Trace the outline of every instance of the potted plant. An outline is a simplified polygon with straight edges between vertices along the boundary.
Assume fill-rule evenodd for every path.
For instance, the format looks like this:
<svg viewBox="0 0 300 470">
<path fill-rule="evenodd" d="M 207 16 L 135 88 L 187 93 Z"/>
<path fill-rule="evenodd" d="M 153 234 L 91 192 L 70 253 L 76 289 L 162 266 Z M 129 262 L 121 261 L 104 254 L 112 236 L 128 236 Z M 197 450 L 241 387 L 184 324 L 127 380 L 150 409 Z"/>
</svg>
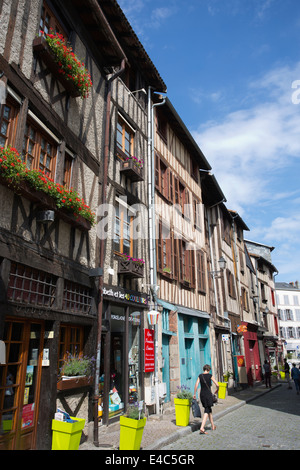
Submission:
<svg viewBox="0 0 300 470">
<path fill-rule="evenodd" d="M 141 181 L 143 180 L 143 167 L 144 163 L 143 159 L 140 159 L 134 156 L 126 156 L 121 165 L 120 171 L 128 177 L 134 182 Z"/>
<path fill-rule="evenodd" d="M 125 415 L 120 416 L 120 439 L 119 450 L 139 450 L 141 445 L 144 428 L 146 424 L 146 418 L 143 412 L 140 408 L 139 403 L 135 403 L 128 405 Z"/>
<path fill-rule="evenodd" d="M 176 426 L 186 426 L 189 424 L 190 414 L 190 409 L 193 397 L 192 393 L 189 391 L 189 387 L 182 385 L 181 387 L 177 387 L 178 391 L 175 399 L 174 399 L 176 419 Z"/>
<path fill-rule="evenodd" d="M 122 253 L 119 257 L 119 262 L 118 273 L 121 274 L 126 274 L 127 276 L 136 277 L 143 277 L 144 273 L 144 266 L 145 262 L 143 259 L 135 258 L 131 257 L 125 253 Z"/>
<path fill-rule="evenodd" d="M 76 388 L 89 385 L 92 383 L 93 377 L 93 372 L 95 360 L 92 356 L 92 358 L 86 356 L 78 355 L 74 355 L 68 354 L 67 358 L 64 362 L 62 367 L 60 371 L 60 378 L 57 385 L 58 390 L 64 390 L 72 388 Z"/>
</svg>

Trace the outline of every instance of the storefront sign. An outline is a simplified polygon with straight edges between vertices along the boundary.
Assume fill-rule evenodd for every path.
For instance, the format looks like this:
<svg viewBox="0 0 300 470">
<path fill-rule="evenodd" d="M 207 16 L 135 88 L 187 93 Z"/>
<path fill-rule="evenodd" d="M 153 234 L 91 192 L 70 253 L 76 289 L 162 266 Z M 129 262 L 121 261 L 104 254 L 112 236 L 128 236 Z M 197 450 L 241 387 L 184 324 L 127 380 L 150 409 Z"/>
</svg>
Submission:
<svg viewBox="0 0 300 470">
<path fill-rule="evenodd" d="M 107 286 L 103 288 L 103 296 L 112 300 L 115 300 L 119 302 L 134 304 L 136 305 L 139 304 L 142 306 L 147 306 L 148 304 L 148 296 L 145 294 L 137 292 L 129 291 L 119 287 L 109 287 Z"/>
<path fill-rule="evenodd" d="M 154 340 L 154 330 L 146 329 L 145 330 L 145 372 L 153 372 L 155 369 Z"/>
</svg>

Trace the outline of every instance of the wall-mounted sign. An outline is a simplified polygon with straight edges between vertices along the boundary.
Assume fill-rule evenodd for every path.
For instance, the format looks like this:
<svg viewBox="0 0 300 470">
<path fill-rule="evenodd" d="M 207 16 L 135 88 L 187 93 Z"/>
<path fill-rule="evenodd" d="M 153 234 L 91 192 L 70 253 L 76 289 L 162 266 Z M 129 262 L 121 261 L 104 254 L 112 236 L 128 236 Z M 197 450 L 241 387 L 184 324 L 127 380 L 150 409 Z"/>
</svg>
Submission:
<svg viewBox="0 0 300 470">
<path fill-rule="evenodd" d="M 246 332 L 247 332 L 247 326 L 245 325 L 238 325 L 237 328 L 237 332 L 241 333 Z"/>
<path fill-rule="evenodd" d="M 237 360 L 237 363 L 238 367 L 245 367 L 245 357 L 241 355 L 237 355 L 239 356 L 236 356 Z"/>
<path fill-rule="evenodd" d="M 152 372 L 156 369 L 155 368 L 154 339 L 154 330 L 146 329 L 145 330 L 145 340 L 144 344 L 145 350 L 145 372 Z"/>
<path fill-rule="evenodd" d="M 107 299 L 114 300 L 119 302 L 126 303 L 143 306 L 147 307 L 148 303 L 148 298 L 147 294 L 137 292 L 129 291 L 120 287 L 110 286 L 103 286 L 103 296 Z"/>
</svg>

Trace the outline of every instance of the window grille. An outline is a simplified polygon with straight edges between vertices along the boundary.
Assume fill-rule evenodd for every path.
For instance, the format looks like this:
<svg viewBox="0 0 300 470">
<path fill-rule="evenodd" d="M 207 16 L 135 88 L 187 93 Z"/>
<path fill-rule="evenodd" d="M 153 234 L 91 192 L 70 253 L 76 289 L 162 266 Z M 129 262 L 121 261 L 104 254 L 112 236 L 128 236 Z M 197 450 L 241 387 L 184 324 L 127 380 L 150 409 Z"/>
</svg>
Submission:
<svg viewBox="0 0 300 470">
<path fill-rule="evenodd" d="M 49 307 L 53 305 L 55 299 L 56 289 L 56 282 L 57 278 L 50 274 L 32 268 L 27 266 L 15 263 L 12 262 L 10 274 L 7 295 L 8 299 L 19 302 L 28 304 L 45 306 Z"/>
<path fill-rule="evenodd" d="M 91 310 L 92 300 L 92 296 L 91 289 L 87 287 L 69 281 L 65 281 L 64 288 L 63 305 L 63 309 L 69 311 L 88 314 Z"/>
</svg>

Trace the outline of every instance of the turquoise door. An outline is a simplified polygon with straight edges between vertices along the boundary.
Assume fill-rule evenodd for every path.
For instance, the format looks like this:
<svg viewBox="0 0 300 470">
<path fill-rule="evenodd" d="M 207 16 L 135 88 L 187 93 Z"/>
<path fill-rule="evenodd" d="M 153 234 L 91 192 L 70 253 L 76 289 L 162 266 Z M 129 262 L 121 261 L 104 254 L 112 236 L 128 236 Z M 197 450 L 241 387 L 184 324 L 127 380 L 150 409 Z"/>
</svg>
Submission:
<svg viewBox="0 0 300 470">
<path fill-rule="evenodd" d="M 169 342 L 170 336 L 165 334 L 162 334 L 162 359 L 163 363 L 162 372 L 162 381 L 166 383 L 167 394 L 166 395 L 165 402 L 171 401 L 170 400 L 170 372 L 169 351 Z"/>
<path fill-rule="evenodd" d="M 185 376 L 184 384 L 192 391 L 194 386 L 194 364 L 196 362 L 192 359 L 194 359 L 193 348 L 194 344 L 194 340 L 190 338 L 185 338 L 185 368 L 183 369 Z"/>
</svg>

